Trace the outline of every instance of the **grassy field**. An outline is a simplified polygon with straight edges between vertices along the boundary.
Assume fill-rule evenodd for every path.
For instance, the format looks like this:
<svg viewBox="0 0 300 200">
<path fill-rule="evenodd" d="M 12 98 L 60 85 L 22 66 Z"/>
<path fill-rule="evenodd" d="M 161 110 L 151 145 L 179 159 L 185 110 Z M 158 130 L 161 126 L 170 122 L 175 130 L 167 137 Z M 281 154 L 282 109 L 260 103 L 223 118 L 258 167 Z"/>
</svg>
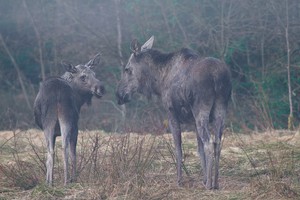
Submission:
<svg viewBox="0 0 300 200">
<path fill-rule="evenodd" d="M 196 142 L 195 133 L 189 132 L 183 133 L 184 163 L 184 187 L 176 187 L 176 173 L 173 142 L 170 134 L 157 135 L 149 134 L 140 135 L 132 133 L 124 134 L 110 134 L 99 131 L 81 131 L 78 138 L 77 161 L 79 177 L 76 183 L 72 183 L 66 187 L 63 186 L 63 174 L 60 139 L 57 142 L 54 175 L 54 187 L 48 187 L 44 184 L 45 178 L 45 164 L 46 148 L 42 132 L 37 130 L 29 130 L 25 131 L 13 131 L 0 132 L 0 200 L 5 199 L 146 199 L 227 199 L 235 200 L 244 199 L 300 199 L 300 133 L 284 131 L 272 131 L 261 133 L 241 134 L 226 132 L 223 142 L 220 167 L 220 190 L 207 191 L 201 183 L 202 178 L 199 158 L 196 151 Z"/>
</svg>

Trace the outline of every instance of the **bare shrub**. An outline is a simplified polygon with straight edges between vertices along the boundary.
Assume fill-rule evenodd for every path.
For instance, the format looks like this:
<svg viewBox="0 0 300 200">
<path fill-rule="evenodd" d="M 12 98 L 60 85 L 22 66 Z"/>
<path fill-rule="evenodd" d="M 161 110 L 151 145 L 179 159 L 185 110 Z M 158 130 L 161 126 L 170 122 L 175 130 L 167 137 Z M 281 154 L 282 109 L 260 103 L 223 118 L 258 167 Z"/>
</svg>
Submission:
<svg viewBox="0 0 300 200">
<path fill-rule="evenodd" d="M 108 137 L 104 137 L 97 133 L 93 135 L 89 135 L 88 142 L 84 140 L 80 140 L 79 161 L 79 171 L 80 173 L 79 178 L 82 183 L 87 184 L 95 183 L 98 187 L 98 194 L 101 194 L 101 199 L 104 198 L 120 196 L 129 194 L 135 197 L 141 198 L 148 193 L 142 189 L 145 185 L 147 181 L 147 173 L 153 167 L 156 154 L 155 153 L 155 136 L 143 137 L 139 137 L 136 135 L 131 134 L 121 135 L 112 135 Z"/>
<path fill-rule="evenodd" d="M 37 185 L 40 181 L 41 176 L 43 173 L 38 167 L 38 165 L 30 160 L 25 152 L 28 145 L 27 143 L 20 139 L 20 135 L 25 134 L 25 132 L 13 131 L 12 136 L 5 140 L 0 146 L 1 154 L 6 157 L 10 157 L 10 161 L 0 163 L 0 175 L 4 181 L 4 187 L 14 187 L 26 190 L 31 189 Z"/>
<path fill-rule="evenodd" d="M 299 189 L 298 187 L 299 181 L 297 178 L 299 175 L 299 159 L 300 151 L 293 145 L 288 144 L 286 141 L 266 141 L 262 140 L 255 144 L 248 144 L 240 139 L 240 146 L 246 159 L 250 165 L 250 169 L 244 169 L 242 170 L 250 172 L 250 177 L 252 177 L 250 181 L 250 192 L 252 197 L 256 199 L 270 198 L 271 197 L 278 199 L 283 198 L 294 198 L 299 197 L 298 191 Z"/>
<path fill-rule="evenodd" d="M 300 155 L 299 140 L 292 138 L 292 134 L 284 131 L 280 133 L 274 131 L 269 133 L 237 134 L 226 133 L 226 137 L 223 143 L 223 158 L 220 164 L 222 175 L 220 179 L 222 186 L 219 192 L 206 191 L 199 183 L 203 180 L 199 176 L 201 169 L 199 163 L 195 141 L 196 134 L 192 132 L 183 134 L 184 166 L 185 177 L 183 187 L 176 187 L 176 171 L 173 141 L 171 133 L 157 136 L 146 134 L 109 134 L 98 131 L 81 131 L 79 135 L 77 156 L 78 182 L 71 184 L 66 187 L 62 186 L 63 174 L 62 158 L 60 154 L 56 155 L 55 162 L 56 182 L 61 183 L 52 188 L 44 184 L 44 176 L 46 172 L 43 136 L 41 132 L 22 131 L 8 137 L 0 137 L 0 199 L 200 199 L 299 199 L 300 189 L 299 183 L 300 165 Z M 60 141 L 57 146 L 57 148 L 61 148 Z"/>
<path fill-rule="evenodd" d="M 261 160 L 258 164 L 260 170 L 259 171 L 258 177 L 251 182 L 251 185 L 254 191 L 253 195 L 255 196 L 257 195 L 261 197 L 269 197 L 274 195 L 274 197 L 289 198 L 294 198 L 300 195 L 296 191 L 294 186 L 300 183 L 294 178 L 297 177 L 295 158 L 295 150 L 292 148 L 282 143 L 276 143 L 271 146 L 265 145 L 264 148 L 265 151 L 257 154 Z"/>
<path fill-rule="evenodd" d="M 36 186 L 39 182 L 39 176 L 36 172 L 35 167 L 32 163 L 28 162 L 25 162 L 18 159 L 16 159 L 15 163 L 7 164 L 6 165 L 0 164 L 0 172 L 1 176 L 5 176 L 6 177 L 6 181 L 7 187 L 16 187 L 27 190 L 32 188 Z"/>
</svg>

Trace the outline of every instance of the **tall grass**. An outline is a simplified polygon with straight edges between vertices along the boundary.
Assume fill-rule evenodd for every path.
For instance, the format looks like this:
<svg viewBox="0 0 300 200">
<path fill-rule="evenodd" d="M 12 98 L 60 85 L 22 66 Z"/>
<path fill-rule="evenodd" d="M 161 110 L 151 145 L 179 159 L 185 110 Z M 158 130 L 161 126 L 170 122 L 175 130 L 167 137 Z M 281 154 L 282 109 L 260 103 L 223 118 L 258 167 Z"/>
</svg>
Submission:
<svg viewBox="0 0 300 200">
<path fill-rule="evenodd" d="M 258 140 L 254 143 L 244 141 L 237 135 L 238 136 L 239 146 L 242 150 L 242 154 L 244 157 L 244 161 L 249 163 L 248 168 L 242 169 L 250 174 L 250 189 L 251 197 L 255 199 L 274 198 L 279 199 L 292 198 L 296 198 L 300 197 L 299 189 L 300 189 L 300 150 L 298 145 L 291 144 L 287 141 L 275 141 L 272 139 L 269 141 L 264 139 Z"/>
<path fill-rule="evenodd" d="M 289 136 L 287 140 L 283 140 L 279 133 L 245 135 L 237 134 L 226 134 L 221 155 L 220 172 L 220 191 L 207 191 L 201 183 L 202 178 L 199 158 L 197 152 L 195 133 L 183 133 L 184 171 L 184 186 L 180 188 L 176 186 L 176 169 L 173 142 L 170 134 L 155 136 L 151 135 L 123 134 L 109 134 L 98 131 L 88 131 L 80 132 L 78 140 L 77 157 L 78 181 L 67 186 L 63 186 L 63 172 L 60 137 L 56 144 L 56 150 L 54 174 L 54 187 L 49 187 L 44 184 L 46 169 L 45 165 L 46 149 L 43 136 L 40 132 L 32 135 L 31 131 L 25 132 L 16 132 L 9 138 L 0 140 L 0 199 L 143 199 L 258 199 L 298 199 L 300 190 L 300 142 L 296 143 L 291 137 L 290 133 L 284 134 Z"/>
</svg>

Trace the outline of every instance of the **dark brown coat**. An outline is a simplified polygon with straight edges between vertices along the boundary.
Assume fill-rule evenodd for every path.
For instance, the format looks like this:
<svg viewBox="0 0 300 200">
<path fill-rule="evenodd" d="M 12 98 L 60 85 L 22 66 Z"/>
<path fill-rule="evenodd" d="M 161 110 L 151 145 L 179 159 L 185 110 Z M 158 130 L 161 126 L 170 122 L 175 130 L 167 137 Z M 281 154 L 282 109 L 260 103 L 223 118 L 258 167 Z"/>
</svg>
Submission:
<svg viewBox="0 0 300 200">
<path fill-rule="evenodd" d="M 34 114 L 36 123 L 44 132 L 46 140 L 48 153 L 46 166 L 47 170 L 46 180 L 47 184 L 52 185 L 53 179 L 54 153 L 55 140 L 57 136 L 62 136 L 62 142 L 64 162 L 65 183 L 76 180 L 76 148 L 78 132 L 78 122 L 80 110 L 81 107 L 84 103 L 91 104 L 91 100 L 93 96 L 100 98 L 104 92 L 104 88 L 101 82 L 95 77 L 95 73 L 92 69 L 100 55 L 96 55 L 91 61 L 84 65 L 73 66 L 69 64 L 65 65 L 67 71 L 65 73 L 62 77 L 51 77 L 41 83 L 40 88 L 34 103 Z M 69 178 L 68 169 L 68 162 L 69 152 L 71 157 L 72 173 L 71 178 Z"/>
<path fill-rule="evenodd" d="M 200 156 L 204 177 L 203 181 L 207 189 L 218 188 L 219 162 L 222 133 L 225 121 L 226 112 L 231 93 L 231 83 L 230 72 L 226 65 L 218 59 L 210 57 L 202 58 L 196 53 L 188 49 L 183 49 L 179 51 L 166 54 L 152 48 L 154 38 L 152 36 L 142 47 L 135 39 L 130 46 L 133 51 L 125 68 L 116 93 L 120 105 L 129 101 L 135 92 L 141 93 L 149 97 L 153 94 L 157 95 L 161 98 L 168 115 L 169 125 L 175 142 L 177 162 L 177 170 L 178 184 L 182 185 L 182 160 L 181 137 L 180 123 L 192 123 L 196 124 L 197 131 L 198 151 Z M 213 132 L 211 133 L 208 127 L 210 121 L 213 125 Z M 213 165 L 215 170 L 213 175 Z"/>
</svg>

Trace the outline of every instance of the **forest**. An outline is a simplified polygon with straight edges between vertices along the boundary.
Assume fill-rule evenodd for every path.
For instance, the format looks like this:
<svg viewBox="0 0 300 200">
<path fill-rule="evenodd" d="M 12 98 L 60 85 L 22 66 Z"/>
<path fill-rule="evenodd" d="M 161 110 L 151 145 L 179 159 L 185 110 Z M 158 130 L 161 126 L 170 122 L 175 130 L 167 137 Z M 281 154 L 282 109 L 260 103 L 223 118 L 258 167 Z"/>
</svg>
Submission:
<svg viewBox="0 0 300 200">
<path fill-rule="evenodd" d="M 95 69 L 98 78 L 104 82 L 107 93 L 101 100 L 94 99 L 91 107 L 83 107 L 79 127 L 84 130 L 100 129 L 109 132 L 124 131 L 160 133 L 166 130 L 166 117 L 159 100 L 154 97 L 150 100 L 138 95 L 125 107 L 120 107 L 117 103 L 115 96 L 116 87 L 124 66 L 131 53 L 130 46 L 131 39 L 137 39 L 142 43 L 153 35 L 155 38 L 154 47 L 168 53 L 186 47 L 196 50 L 202 57 L 209 56 L 219 58 L 226 62 L 231 71 L 233 88 L 228 114 L 227 127 L 234 131 L 246 132 L 253 130 L 284 129 L 298 129 L 300 117 L 300 20 L 300 0 L 257 0 L 253 1 L 237 0 L 156 0 L 151 1 L 133 0 L 90 0 L 86 1 L 72 0 L 59 1 L 35 0 L 10 1 L 0 0 L 0 130 L 7 130 L 37 128 L 33 118 L 33 103 L 41 81 L 49 76 L 60 75 L 64 72 L 61 62 L 66 61 L 75 65 L 85 63 L 97 53 L 101 53 L 101 63 Z"/>
<path fill-rule="evenodd" d="M 0 199 L 160 199 L 188 200 L 201 199 L 229 200 L 238 199 L 300 199 L 300 19 L 300 0 L 93 0 L 0 0 Z M 199 148 L 193 127 L 183 126 L 182 147 L 183 186 L 178 188 L 176 176 L 176 152 L 172 136 L 169 132 L 166 113 L 159 98 L 152 96 L 151 100 L 137 93 L 128 104 L 119 106 L 116 96 L 116 88 L 131 53 L 130 44 L 135 38 L 143 45 L 151 36 L 155 37 L 153 48 L 166 52 L 173 52 L 183 48 L 190 48 L 203 57 L 214 57 L 222 60 L 227 64 L 231 72 L 233 86 L 222 144 L 222 152 L 220 160 L 220 190 L 207 190 L 204 185 L 203 172 L 199 158 Z M 97 78 L 105 85 L 106 93 L 101 99 L 93 98 L 91 106 L 84 105 L 80 112 L 76 167 L 78 175 L 77 181 L 64 186 L 64 170 L 62 137 L 58 137 L 55 149 L 53 187 L 48 187 L 45 183 L 47 171 L 47 148 L 48 144 L 42 132 L 34 122 L 33 105 L 41 82 L 50 76 L 60 76 L 66 71 L 61 63 L 84 64 L 100 53 L 100 63 L 94 68 Z"/>
</svg>

